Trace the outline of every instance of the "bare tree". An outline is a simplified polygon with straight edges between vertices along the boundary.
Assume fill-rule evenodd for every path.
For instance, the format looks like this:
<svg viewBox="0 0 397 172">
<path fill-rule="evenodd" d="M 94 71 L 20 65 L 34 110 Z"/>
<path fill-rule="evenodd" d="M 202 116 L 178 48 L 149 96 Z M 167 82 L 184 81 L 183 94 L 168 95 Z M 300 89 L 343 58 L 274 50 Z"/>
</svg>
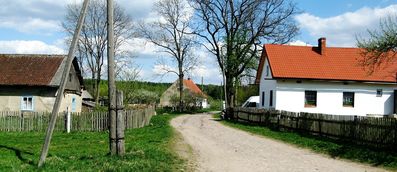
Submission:
<svg viewBox="0 0 397 172">
<path fill-rule="evenodd" d="M 390 16 L 382 21 L 381 19 L 380 26 L 380 30 L 368 30 L 370 38 L 369 39 L 365 39 L 361 37 L 357 37 L 357 45 L 361 50 L 362 59 L 359 59 L 359 63 L 367 70 L 370 75 L 382 66 L 388 66 L 390 63 L 395 62 L 397 55 L 397 16 L 395 17 Z"/>
<path fill-rule="evenodd" d="M 234 87 L 235 82 L 244 71 L 252 64 L 253 60 L 257 60 L 263 43 L 288 43 L 298 32 L 298 28 L 292 16 L 297 13 L 296 5 L 288 0 L 190 0 L 192 6 L 195 10 L 195 32 L 201 39 L 202 45 L 217 58 L 219 66 L 224 73 L 226 78 L 226 90 L 227 94 L 226 98 L 228 107 L 234 107 L 235 92 Z"/>
<path fill-rule="evenodd" d="M 169 67 L 165 61 L 161 61 L 158 63 L 162 66 L 165 73 L 175 73 L 179 79 L 179 110 L 182 111 L 183 105 L 183 79 L 186 72 L 191 71 L 197 62 L 195 57 L 191 51 L 194 45 L 194 35 L 188 33 L 190 28 L 190 16 L 188 3 L 184 0 L 160 0 L 155 3 L 154 11 L 158 14 L 159 18 L 157 21 L 141 24 L 140 31 L 142 36 L 160 48 L 162 52 L 166 53 L 171 58 L 173 63 L 176 67 L 176 69 Z"/>
<path fill-rule="evenodd" d="M 86 16 L 85 24 L 82 29 L 78 46 L 78 55 L 79 63 L 84 67 L 88 68 L 87 72 L 91 75 L 91 79 L 94 80 L 93 85 L 94 94 L 96 102 L 98 103 L 99 95 L 99 85 L 103 72 L 103 67 L 106 58 L 107 34 L 106 2 L 99 0 L 92 0 L 89 5 Z M 122 58 L 131 57 L 127 50 L 119 48 L 127 43 L 127 39 L 133 37 L 133 23 L 131 17 L 119 5 L 115 4 L 114 13 L 114 22 L 115 48 L 116 60 Z M 77 22 L 79 11 L 81 8 L 81 4 L 69 4 L 67 7 L 67 14 L 62 24 L 63 29 L 64 29 L 70 38 L 73 34 L 73 30 Z"/>
</svg>

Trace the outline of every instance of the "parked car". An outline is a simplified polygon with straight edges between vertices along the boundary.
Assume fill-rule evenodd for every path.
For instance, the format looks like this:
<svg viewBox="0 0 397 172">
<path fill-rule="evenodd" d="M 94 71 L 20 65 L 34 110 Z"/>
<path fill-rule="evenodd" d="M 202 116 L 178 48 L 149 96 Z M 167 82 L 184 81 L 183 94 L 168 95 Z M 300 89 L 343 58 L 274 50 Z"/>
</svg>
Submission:
<svg viewBox="0 0 397 172">
<path fill-rule="evenodd" d="M 243 103 L 241 107 L 249 107 L 258 108 L 259 106 L 260 101 L 259 103 L 260 97 L 258 96 L 252 96 L 250 97 Z"/>
</svg>

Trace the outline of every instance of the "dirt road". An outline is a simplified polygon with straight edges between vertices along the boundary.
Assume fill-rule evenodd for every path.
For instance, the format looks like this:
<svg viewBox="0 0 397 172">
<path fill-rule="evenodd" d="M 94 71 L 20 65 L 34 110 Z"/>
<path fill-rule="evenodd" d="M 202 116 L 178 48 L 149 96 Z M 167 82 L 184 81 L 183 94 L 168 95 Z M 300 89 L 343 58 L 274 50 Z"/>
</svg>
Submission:
<svg viewBox="0 0 397 172">
<path fill-rule="evenodd" d="M 184 141 L 192 147 L 193 156 L 196 162 L 196 171 L 229 171 L 248 172 L 259 171 L 263 172 L 270 171 L 293 172 L 297 171 L 308 172 L 313 171 L 352 172 L 357 171 L 361 172 L 366 171 L 385 171 L 385 170 L 356 163 L 333 159 L 324 155 L 320 155 L 307 150 L 298 148 L 281 142 L 250 134 L 233 128 L 227 127 L 212 119 L 211 115 L 200 114 L 202 115 L 186 115 L 178 117 L 172 120 L 170 124 L 180 132 Z"/>
</svg>

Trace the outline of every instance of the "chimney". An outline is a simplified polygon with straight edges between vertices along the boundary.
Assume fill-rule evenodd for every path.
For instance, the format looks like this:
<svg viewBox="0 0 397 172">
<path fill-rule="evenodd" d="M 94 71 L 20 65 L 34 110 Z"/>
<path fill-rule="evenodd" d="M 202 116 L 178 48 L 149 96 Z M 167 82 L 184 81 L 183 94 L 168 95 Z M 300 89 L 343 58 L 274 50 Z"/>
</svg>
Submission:
<svg viewBox="0 0 397 172">
<path fill-rule="evenodd" d="M 322 37 L 318 39 L 318 45 L 319 51 L 321 55 L 326 55 L 326 38 L 324 37 Z"/>
</svg>

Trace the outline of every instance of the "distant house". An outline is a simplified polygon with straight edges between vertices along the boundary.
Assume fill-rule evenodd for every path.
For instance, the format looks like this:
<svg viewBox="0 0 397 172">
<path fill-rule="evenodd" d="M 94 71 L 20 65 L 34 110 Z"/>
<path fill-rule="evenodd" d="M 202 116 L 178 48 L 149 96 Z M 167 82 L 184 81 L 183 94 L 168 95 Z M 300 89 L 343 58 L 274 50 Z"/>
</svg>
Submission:
<svg viewBox="0 0 397 172">
<path fill-rule="evenodd" d="M 365 115 L 370 114 L 383 115 L 396 113 L 397 93 L 396 77 L 397 65 L 385 65 L 370 75 L 358 64 L 358 60 L 362 58 L 360 54 L 360 49 L 354 48 L 326 47 L 326 38 L 320 38 L 317 47 L 299 46 L 279 45 L 265 44 L 256 78 L 256 83 L 260 85 L 260 108 L 266 108 L 298 112 L 320 113 L 346 115 Z"/>
<path fill-rule="evenodd" d="M 82 98 L 82 111 L 84 112 L 88 112 L 93 110 L 96 106 L 95 100 L 91 94 L 86 90 L 82 90 L 81 96 Z"/>
<path fill-rule="evenodd" d="M 1 54 L 0 57 L 0 111 L 22 111 L 35 112 L 52 111 L 58 88 L 60 84 L 61 76 L 65 67 L 66 56 L 57 55 L 23 55 Z M 64 111 L 68 110 L 72 112 L 80 112 L 82 103 L 81 92 L 83 84 L 83 79 L 76 59 L 74 59 L 69 75 L 66 88 L 63 94 L 64 95 L 63 100 L 61 103 L 60 111 Z"/>
<path fill-rule="evenodd" d="M 195 98 L 195 102 L 194 106 L 205 108 L 209 108 L 209 105 L 207 99 L 207 95 L 203 93 L 201 89 L 189 78 L 187 80 L 183 79 L 183 89 L 185 93 L 185 94 L 189 94 L 191 95 L 184 95 L 187 96 L 193 96 L 190 98 Z M 158 104 L 162 107 L 174 107 L 175 105 L 172 101 L 173 96 L 174 97 L 179 97 L 179 79 L 178 79 L 164 92 L 160 98 L 160 104 Z"/>
</svg>

